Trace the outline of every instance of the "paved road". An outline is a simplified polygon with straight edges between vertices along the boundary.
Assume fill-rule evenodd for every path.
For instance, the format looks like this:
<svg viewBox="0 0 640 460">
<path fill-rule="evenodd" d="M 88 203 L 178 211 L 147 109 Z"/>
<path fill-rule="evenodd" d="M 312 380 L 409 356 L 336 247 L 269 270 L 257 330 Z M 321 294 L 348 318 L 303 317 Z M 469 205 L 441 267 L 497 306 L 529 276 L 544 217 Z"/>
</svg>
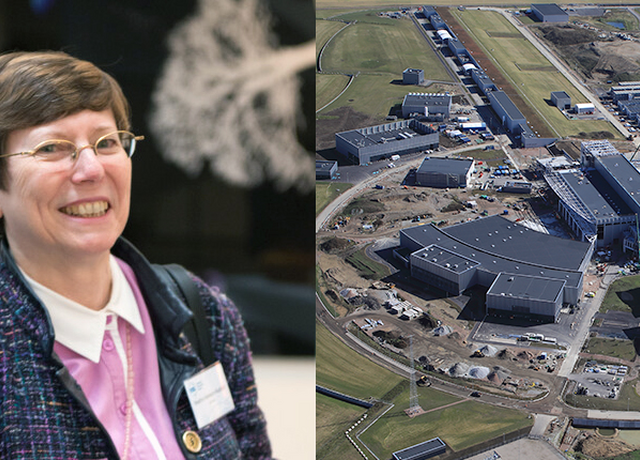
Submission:
<svg viewBox="0 0 640 460">
<path fill-rule="evenodd" d="M 583 305 L 584 312 L 582 319 L 570 344 L 567 355 L 558 373 L 562 377 L 567 377 L 571 374 L 583 345 L 588 338 L 589 330 L 594 316 L 598 311 L 604 297 L 610 284 L 615 278 L 617 273 L 618 267 L 613 265 L 609 265 L 599 288 L 595 293 L 595 297 L 588 300 Z"/>
<path fill-rule="evenodd" d="M 380 173 L 372 176 L 356 184 L 336 198 L 336 199 L 325 207 L 319 214 L 316 219 L 316 232 L 320 231 L 321 229 L 337 211 L 365 190 L 369 189 L 379 182 L 393 174 L 396 174 L 407 171 L 412 168 L 419 166 L 424 159 L 423 155 L 415 159 L 394 168 L 386 169 Z M 470 146 L 444 150 L 431 154 L 430 157 L 443 157 L 447 155 L 454 155 L 467 151 L 478 150 L 478 145 L 472 145 Z"/>
</svg>

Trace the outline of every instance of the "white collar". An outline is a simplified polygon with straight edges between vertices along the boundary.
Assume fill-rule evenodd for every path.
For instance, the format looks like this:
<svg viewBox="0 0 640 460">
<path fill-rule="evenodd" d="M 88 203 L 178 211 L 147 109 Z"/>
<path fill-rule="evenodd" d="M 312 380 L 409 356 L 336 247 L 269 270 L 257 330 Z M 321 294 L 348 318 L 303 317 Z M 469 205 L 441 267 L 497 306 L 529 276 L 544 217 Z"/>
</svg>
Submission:
<svg viewBox="0 0 640 460">
<path fill-rule="evenodd" d="M 23 275 L 49 312 L 55 335 L 55 340 L 77 353 L 95 363 L 99 363 L 103 339 L 107 322 L 107 317 L 111 315 L 122 318 L 128 322 L 141 333 L 145 332 L 138 306 L 132 289 L 115 257 L 110 254 L 110 266 L 112 277 L 111 295 L 108 303 L 102 310 L 96 311 L 88 308 L 63 296 L 32 279 L 21 270 Z"/>
</svg>

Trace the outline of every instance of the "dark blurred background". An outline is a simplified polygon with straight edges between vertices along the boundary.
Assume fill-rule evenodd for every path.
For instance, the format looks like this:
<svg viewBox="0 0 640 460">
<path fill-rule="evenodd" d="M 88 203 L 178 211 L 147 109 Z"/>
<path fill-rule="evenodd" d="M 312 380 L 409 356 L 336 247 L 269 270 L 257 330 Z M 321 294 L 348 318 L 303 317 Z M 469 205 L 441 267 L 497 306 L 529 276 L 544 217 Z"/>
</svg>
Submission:
<svg viewBox="0 0 640 460">
<path fill-rule="evenodd" d="M 241 309 L 256 354 L 312 354 L 314 350 L 313 290 L 314 276 L 313 224 L 315 195 L 312 188 L 280 187 L 269 180 L 251 188 L 232 185 L 206 168 L 195 178 L 163 159 L 148 123 L 152 108 L 151 96 L 168 54 L 166 38 L 179 23 L 194 13 L 199 3 L 193 0 L 109 0 L 92 2 L 77 0 L 20 1 L 0 0 L 0 46 L 2 50 L 62 50 L 79 58 L 89 60 L 115 77 L 121 85 L 133 109 L 133 132 L 146 135 L 133 158 L 132 212 L 124 236 L 134 243 L 153 263 L 181 263 L 207 280 L 222 286 Z M 293 47 L 313 40 L 315 35 L 313 2 L 309 0 L 269 0 L 263 2 L 270 16 L 270 26 L 278 46 Z M 312 152 L 314 143 L 313 120 L 315 85 L 313 67 L 299 73 L 301 101 L 297 138 L 307 152 Z"/>
</svg>

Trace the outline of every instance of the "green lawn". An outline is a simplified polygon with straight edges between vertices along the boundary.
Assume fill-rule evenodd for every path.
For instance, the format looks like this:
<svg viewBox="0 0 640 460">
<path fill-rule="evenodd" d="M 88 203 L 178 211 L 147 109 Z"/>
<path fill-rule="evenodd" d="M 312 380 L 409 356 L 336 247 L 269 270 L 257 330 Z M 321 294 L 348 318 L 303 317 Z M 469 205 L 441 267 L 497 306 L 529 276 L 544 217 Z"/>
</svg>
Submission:
<svg viewBox="0 0 640 460">
<path fill-rule="evenodd" d="M 398 404 L 360 437 L 376 454 L 380 458 L 390 458 L 393 452 L 435 437 L 439 437 L 453 449 L 457 451 L 474 445 L 484 441 L 532 424 L 533 420 L 528 418 L 526 413 L 494 406 L 473 401 L 467 401 L 450 407 L 424 414 L 414 418 L 410 418 L 404 414 L 402 405 Z M 408 400 L 408 390 L 395 401 Z M 402 436 L 397 435 L 402 432 Z"/>
<path fill-rule="evenodd" d="M 363 278 L 375 280 L 379 280 L 391 274 L 388 267 L 372 260 L 367 256 L 364 248 L 347 257 L 346 261 L 356 268 L 360 273 Z"/>
<path fill-rule="evenodd" d="M 316 182 L 316 216 L 330 203 L 342 193 L 343 193 L 353 185 L 348 183 L 328 182 Z"/>
<path fill-rule="evenodd" d="M 316 380 L 318 384 L 329 388 L 358 398 L 365 399 L 372 397 L 377 398 L 381 397 L 403 380 L 400 376 L 378 366 L 349 348 L 320 324 L 316 322 Z"/>
<path fill-rule="evenodd" d="M 399 19 L 384 24 L 367 22 L 359 22 L 346 28 L 331 41 L 325 49 L 323 59 L 323 71 L 335 71 L 353 74 L 359 72 L 370 72 L 386 73 L 398 80 L 402 81 L 402 72 L 409 67 L 425 69 L 425 79 L 450 80 L 444 68 L 441 67 L 437 58 L 427 42 L 420 34 L 413 22 L 407 19 Z"/>
<path fill-rule="evenodd" d="M 419 404 L 425 410 L 437 409 L 432 412 L 410 419 L 403 411 L 409 407 L 409 387 L 405 379 L 377 365 L 353 351 L 317 322 L 316 327 L 316 379 L 318 384 L 361 399 L 376 398 L 392 402 L 394 407 L 365 431 L 361 438 L 380 458 L 390 458 L 393 452 L 439 435 L 452 449 L 459 450 L 532 424 L 526 413 L 494 406 L 475 401 L 463 401 L 459 398 L 436 390 L 432 387 L 418 387 Z M 346 426 L 361 414 L 361 410 L 318 396 L 316 416 L 318 434 L 316 443 L 318 458 L 333 459 L 356 459 L 343 440 Z M 443 407 L 456 402 L 461 402 L 449 407 Z"/>
<path fill-rule="evenodd" d="M 613 339 L 593 337 L 589 339 L 585 352 L 595 354 L 599 354 L 614 357 L 631 361 L 635 358 L 636 352 L 634 344 L 632 340 L 627 340 Z"/>
<path fill-rule="evenodd" d="M 341 29 L 347 26 L 345 23 L 339 21 L 321 20 L 316 20 L 316 57 L 321 49 L 329 39 Z"/>
<path fill-rule="evenodd" d="M 348 76 L 336 74 L 316 74 L 316 110 L 320 109 L 335 99 L 346 86 L 349 80 Z"/>
<path fill-rule="evenodd" d="M 357 76 L 346 92 L 333 103 L 324 109 L 319 116 L 336 108 L 348 106 L 356 111 L 383 119 L 396 107 L 400 106 L 405 95 L 411 92 L 440 92 L 453 90 L 451 78 L 428 43 L 411 19 L 389 19 L 378 16 L 378 10 L 345 11 L 341 14 L 335 10 L 324 12 L 317 17 L 332 17 L 347 21 L 356 21 L 333 37 L 341 22 L 317 19 L 317 50 L 333 36 L 324 49 L 321 66 L 323 72 Z M 321 108 L 334 99 L 345 87 L 348 81 L 347 76 L 321 75 L 316 80 L 316 108 Z M 426 81 L 445 82 L 422 87 L 402 85 L 402 72 L 408 67 L 424 69 Z"/>
<path fill-rule="evenodd" d="M 550 91 L 564 91 L 571 96 L 572 104 L 589 101 L 525 38 L 500 14 L 496 12 L 469 9 L 462 12 L 456 9 L 451 9 L 452 12 L 503 74 L 507 77 L 529 106 L 536 110 L 552 131 L 559 137 L 576 136 L 581 132 L 608 131 L 620 136 L 606 120 L 569 120 L 555 107 L 550 104 Z"/>
<path fill-rule="evenodd" d="M 604 313 L 609 310 L 615 310 L 632 312 L 636 316 L 640 316 L 640 275 L 634 275 L 632 276 L 626 276 L 618 279 L 611 284 L 601 304 L 600 311 Z"/>
<path fill-rule="evenodd" d="M 356 77 L 347 90 L 337 100 L 320 112 L 322 114 L 340 107 L 348 106 L 359 112 L 372 116 L 386 117 L 394 106 L 400 107 L 405 95 L 411 92 L 435 93 L 452 90 L 450 85 L 433 84 L 428 87 L 406 86 L 398 84 L 392 84 L 391 82 L 398 79 L 402 79 L 402 70 L 399 74 L 381 73 L 362 73 Z M 316 106 L 322 107 L 320 100 L 329 102 L 330 98 L 321 93 L 317 99 Z M 345 85 L 338 84 L 341 91 Z"/>
<path fill-rule="evenodd" d="M 359 453 L 355 450 L 343 433 L 367 411 L 363 408 L 317 393 L 316 396 L 316 459 L 330 459 L 361 460 Z"/>
</svg>

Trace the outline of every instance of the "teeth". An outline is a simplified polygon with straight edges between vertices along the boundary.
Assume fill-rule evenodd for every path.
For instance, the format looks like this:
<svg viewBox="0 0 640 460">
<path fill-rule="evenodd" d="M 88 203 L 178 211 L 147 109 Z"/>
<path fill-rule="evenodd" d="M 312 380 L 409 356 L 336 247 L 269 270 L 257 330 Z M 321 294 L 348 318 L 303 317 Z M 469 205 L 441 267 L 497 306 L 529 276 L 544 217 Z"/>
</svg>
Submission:
<svg viewBox="0 0 640 460">
<path fill-rule="evenodd" d="M 105 201 L 97 201 L 99 202 L 88 203 L 84 203 L 77 205 L 68 206 L 61 209 L 63 213 L 73 216 L 86 217 L 98 217 L 104 215 L 108 209 L 108 203 Z"/>
</svg>

